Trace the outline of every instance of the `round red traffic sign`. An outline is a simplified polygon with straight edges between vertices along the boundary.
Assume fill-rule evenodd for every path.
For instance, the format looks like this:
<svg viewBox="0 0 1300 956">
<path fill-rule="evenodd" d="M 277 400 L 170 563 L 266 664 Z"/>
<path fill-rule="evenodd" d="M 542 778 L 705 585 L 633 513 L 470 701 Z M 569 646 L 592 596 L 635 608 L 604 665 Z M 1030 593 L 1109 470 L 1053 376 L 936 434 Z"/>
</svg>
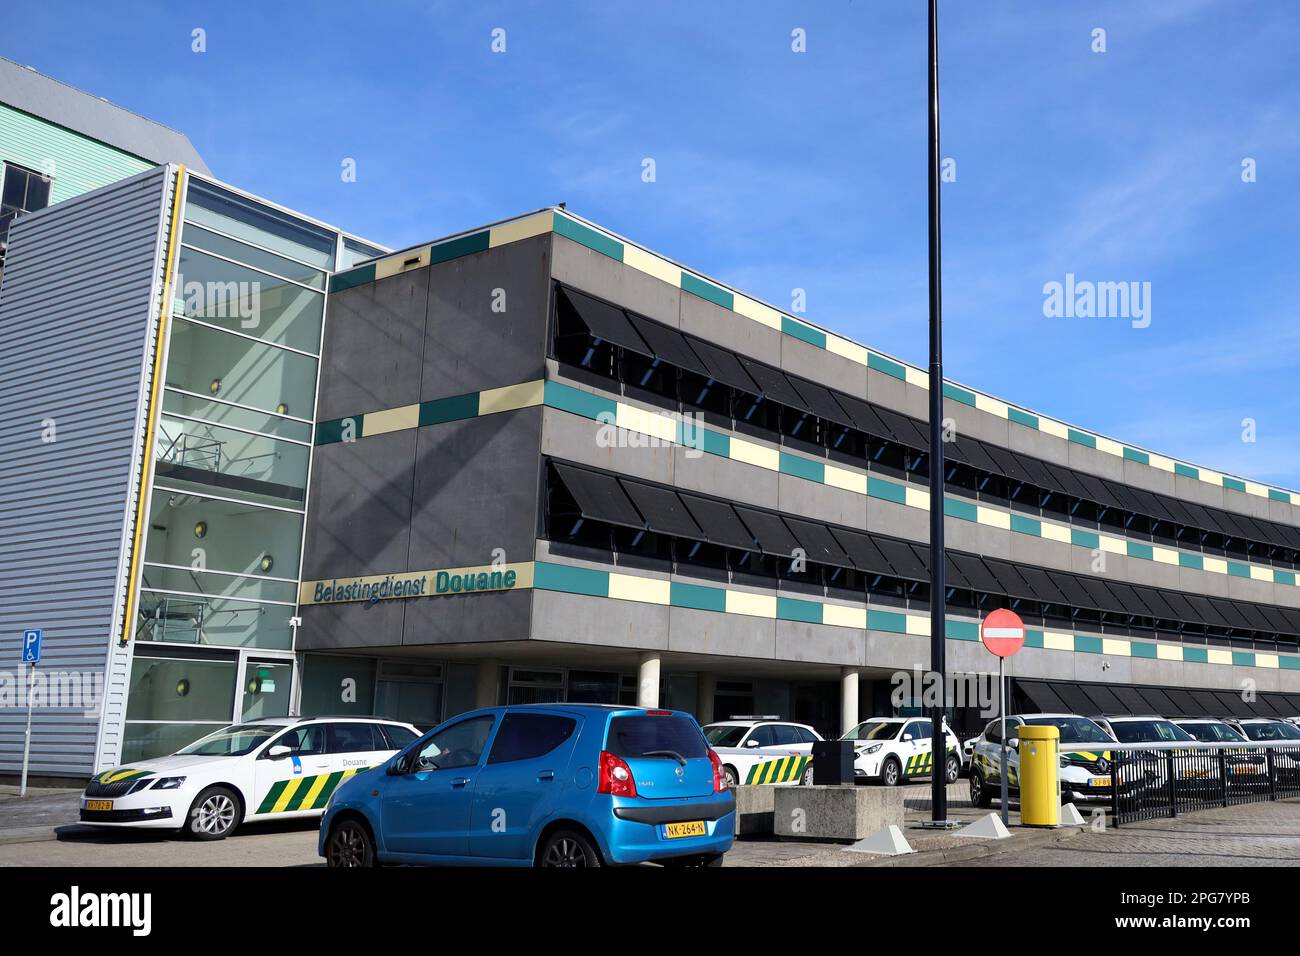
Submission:
<svg viewBox="0 0 1300 956">
<path fill-rule="evenodd" d="M 1022 619 L 1015 613 L 1007 609 L 998 609 L 989 613 L 982 622 L 980 630 L 981 640 L 989 651 L 997 656 L 1004 658 L 1012 656 L 1020 650 L 1025 641 L 1025 629 Z"/>
</svg>

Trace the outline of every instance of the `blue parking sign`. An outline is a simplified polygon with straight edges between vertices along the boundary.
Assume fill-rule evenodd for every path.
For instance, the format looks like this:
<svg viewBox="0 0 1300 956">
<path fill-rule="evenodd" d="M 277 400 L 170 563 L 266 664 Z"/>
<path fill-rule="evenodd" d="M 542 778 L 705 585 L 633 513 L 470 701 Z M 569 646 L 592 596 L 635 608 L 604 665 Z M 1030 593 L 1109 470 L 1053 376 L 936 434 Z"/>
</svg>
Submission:
<svg viewBox="0 0 1300 956">
<path fill-rule="evenodd" d="M 43 638 L 43 629 L 28 629 L 23 632 L 22 649 L 22 661 L 26 664 L 37 664 L 41 658 L 41 649 Z"/>
</svg>

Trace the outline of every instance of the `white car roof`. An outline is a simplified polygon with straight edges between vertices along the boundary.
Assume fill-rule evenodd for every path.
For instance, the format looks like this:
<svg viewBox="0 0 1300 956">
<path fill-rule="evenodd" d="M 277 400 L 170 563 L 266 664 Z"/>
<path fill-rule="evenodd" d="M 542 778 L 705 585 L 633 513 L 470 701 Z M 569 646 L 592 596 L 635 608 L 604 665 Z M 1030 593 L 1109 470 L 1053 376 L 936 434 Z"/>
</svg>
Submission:
<svg viewBox="0 0 1300 956">
<path fill-rule="evenodd" d="M 728 720 L 712 721 L 705 725 L 709 727 L 724 726 L 754 727 L 762 724 L 795 726 L 811 730 L 814 729 L 809 725 L 786 720 L 772 719 L 754 719 L 750 720 Z"/>
<path fill-rule="evenodd" d="M 405 722 L 390 718 L 359 716 L 319 716 L 317 717 L 275 717 L 247 719 L 229 726 L 269 725 L 286 727 L 326 722 L 332 723 L 347 722 L 359 722 L 393 724 L 408 726 Z"/>
</svg>

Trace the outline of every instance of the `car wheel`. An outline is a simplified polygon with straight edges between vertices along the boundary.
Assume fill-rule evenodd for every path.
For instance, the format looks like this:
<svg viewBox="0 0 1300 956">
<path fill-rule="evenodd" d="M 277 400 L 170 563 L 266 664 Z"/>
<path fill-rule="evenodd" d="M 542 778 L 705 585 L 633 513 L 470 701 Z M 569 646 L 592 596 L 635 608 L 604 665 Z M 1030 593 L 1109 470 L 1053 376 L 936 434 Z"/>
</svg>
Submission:
<svg viewBox="0 0 1300 956">
<path fill-rule="evenodd" d="M 724 769 L 724 774 L 728 787 L 733 789 L 739 785 L 739 781 L 737 772 L 734 767 L 725 764 Z"/>
<path fill-rule="evenodd" d="M 602 865 L 601 857 L 597 849 L 585 835 L 573 830 L 562 829 L 554 832 L 547 838 L 538 857 L 538 866 L 546 868 L 598 867 Z"/>
<path fill-rule="evenodd" d="M 370 868 L 376 865 L 375 845 L 368 828 L 356 820 L 345 820 L 332 827 L 326 845 L 326 856 L 327 866 L 331 868 Z"/>
<path fill-rule="evenodd" d="M 899 782 L 901 775 L 901 768 L 898 761 L 895 758 L 891 757 L 886 759 L 881 769 L 880 776 L 881 783 L 886 786 L 896 786 Z"/>
<path fill-rule="evenodd" d="M 239 801 L 235 792 L 226 786 L 213 786 L 201 792 L 191 806 L 184 827 L 186 834 L 198 840 L 210 841 L 223 839 L 233 831 L 240 821 Z"/>
<path fill-rule="evenodd" d="M 813 767 L 811 761 L 803 773 L 800 780 L 800 785 L 805 786 L 809 786 L 813 785 Z"/>
<path fill-rule="evenodd" d="M 949 755 L 946 762 L 945 771 L 945 777 L 946 783 L 951 784 L 956 782 L 959 777 L 961 768 L 960 761 L 955 755 Z"/>
<path fill-rule="evenodd" d="M 972 768 L 969 781 L 970 797 L 972 805 L 978 808 L 988 808 L 991 804 L 991 796 L 980 774 Z"/>
</svg>

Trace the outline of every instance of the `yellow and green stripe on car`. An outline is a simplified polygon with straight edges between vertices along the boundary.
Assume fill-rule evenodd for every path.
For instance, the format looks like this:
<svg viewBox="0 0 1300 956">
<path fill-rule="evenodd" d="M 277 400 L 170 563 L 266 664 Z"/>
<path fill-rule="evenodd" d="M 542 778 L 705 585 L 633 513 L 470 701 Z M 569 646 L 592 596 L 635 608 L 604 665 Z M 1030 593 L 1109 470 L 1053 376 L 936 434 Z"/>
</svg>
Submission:
<svg viewBox="0 0 1300 956">
<path fill-rule="evenodd" d="M 367 768 L 353 768 L 325 774 L 300 777 L 274 783 L 256 810 L 258 814 L 289 812 L 323 809 L 330 796 L 342 781 Z"/>
<path fill-rule="evenodd" d="M 151 775 L 155 771 L 144 769 L 118 768 L 99 775 L 98 784 L 105 786 L 115 783 Z"/>
<path fill-rule="evenodd" d="M 758 763 L 751 767 L 745 781 L 745 785 L 757 785 L 792 782 L 800 779 L 803 773 L 811 761 L 811 757 L 803 756 L 790 756 Z"/>
</svg>

